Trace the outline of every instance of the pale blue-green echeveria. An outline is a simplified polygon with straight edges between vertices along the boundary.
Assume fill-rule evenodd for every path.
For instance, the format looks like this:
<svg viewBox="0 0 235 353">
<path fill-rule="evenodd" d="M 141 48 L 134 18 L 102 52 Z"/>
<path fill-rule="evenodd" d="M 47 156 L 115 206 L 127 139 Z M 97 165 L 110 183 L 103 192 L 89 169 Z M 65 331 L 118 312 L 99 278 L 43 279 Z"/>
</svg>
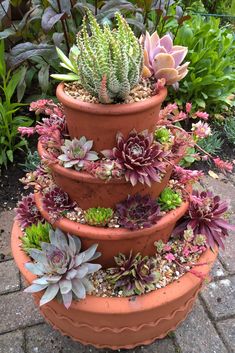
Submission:
<svg viewBox="0 0 235 353">
<path fill-rule="evenodd" d="M 50 243 L 41 242 L 41 246 L 42 250 L 32 249 L 28 251 L 31 257 L 35 262 L 26 263 L 25 266 L 28 270 L 39 277 L 32 282 L 32 285 L 25 289 L 25 292 L 35 293 L 45 289 L 45 292 L 41 298 L 40 302 L 40 306 L 45 304 L 54 299 L 59 294 L 61 294 L 63 302 L 66 308 L 69 308 L 72 302 L 73 296 L 78 299 L 84 299 L 87 293 L 91 292 L 94 289 L 92 284 L 89 279 L 89 275 L 97 271 L 101 268 L 101 265 L 87 262 L 93 260 L 99 257 L 100 253 L 96 252 L 98 244 L 94 244 L 88 249 L 82 252 L 81 252 L 81 242 L 79 238 L 71 235 L 65 235 L 61 230 L 57 229 L 55 231 L 51 230 L 49 234 L 50 239 Z"/>
</svg>

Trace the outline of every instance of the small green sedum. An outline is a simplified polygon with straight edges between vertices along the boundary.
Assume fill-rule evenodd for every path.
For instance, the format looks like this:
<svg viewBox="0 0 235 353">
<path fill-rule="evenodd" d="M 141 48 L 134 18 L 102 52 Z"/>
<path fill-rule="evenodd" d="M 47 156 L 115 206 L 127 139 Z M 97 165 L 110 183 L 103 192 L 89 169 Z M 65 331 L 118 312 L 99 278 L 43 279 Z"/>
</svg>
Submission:
<svg viewBox="0 0 235 353">
<path fill-rule="evenodd" d="M 143 50 L 141 45 L 126 21 L 119 13 L 116 13 L 117 29 L 113 30 L 106 24 L 102 29 L 92 14 L 88 9 L 87 16 L 84 17 L 81 31 L 77 34 L 77 47 L 73 46 L 68 59 L 61 50 L 57 49 L 58 54 L 62 62 L 61 65 L 71 72 L 67 75 L 52 75 L 53 78 L 64 80 L 76 81 L 93 96 L 98 98 L 99 102 L 105 104 L 122 101 L 128 96 L 132 88 L 136 86 L 140 79 L 143 66 Z M 88 32 L 86 22 L 87 17 L 89 21 L 90 36 Z"/>
<path fill-rule="evenodd" d="M 90 208 L 87 210 L 85 212 L 84 216 L 87 223 L 88 224 L 92 226 L 106 226 L 113 216 L 114 211 L 110 208 L 96 207 L 98 208 Z"/>
<path fill-rule="evenodd" d="M 164 189 L 160 195 L 159 199 L 158 197 L 158 202 L 162 211 L 167 211 L 172 210 L 180 206 L 182 202 L 182 199 L 179 193 L 176 192 L 170 188 L 169 189 L 168 187 Z"/>
</svg>

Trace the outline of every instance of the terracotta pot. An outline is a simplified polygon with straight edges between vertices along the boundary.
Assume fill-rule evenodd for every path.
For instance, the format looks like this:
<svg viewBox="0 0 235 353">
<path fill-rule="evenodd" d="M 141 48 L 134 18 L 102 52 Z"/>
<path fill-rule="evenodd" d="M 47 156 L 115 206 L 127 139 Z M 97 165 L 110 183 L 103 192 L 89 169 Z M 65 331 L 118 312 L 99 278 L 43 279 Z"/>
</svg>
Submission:
<svg viewBox="0 0 235 353">
<path fill-rule="evenodd" d="M 187 273 L 178 280 L 169 285 L 164 288 L 140 296 L 125 298 L 106 298 L 90 296 L 80 302 L 74 301 L 68 310 L 60 303 L 56 299 L 40 308 L 41 313 L 50 324 L 64 335 L 69 336 L 75 340 L 85 344 L 91 344 L 98 348 L 102 348 L 107 347 L 113 349 L 117 349 L 124 348 L 129 349 L 141 345 L 151 344 L 155 339 L 165 337 L 167 333 L 175 329 L 180 322 L 184 320 L 197 297 L 198 293 L 202 286 L 202 280 L 191 273 Z M 15 222 L 12 232 L 12 251 L 16 263 L 27 282 L 31 283 L 36 277 L 24 268 L 24 264 L 30 260 L 20 248 L 20 242 L 19 237 L 23 235 Z M 199 261 L 202 265 L 195 268 L 205 276 L 208 276 L 209 271 L 218 253 L 207 250 L 201 257 Z M 36 302 L 38 305 L 42 292 L 34 294 Z"/>
<path fill-rule="evenodd" d="M 106 182 L 87 173 L 65 168 L 57 163 L 50 165 L 55 183 L 69 195 L 71 199 L 77 202 L 81 208 L 86 209 L 92 207 L 107 207 L 114 208 L 117 203 L 121 202 L 127 198 L 127 195 L 141 194 L 142 196 L 147 194 L 156 199 L 167 185 L 172 171 L 172 166 L 167 166 L 167 171 L 161 182 L 153 182 L 151 187 L 138 183 L 134 187 L 123 178 L 119 179 L 112 179 Z M 46 151 L 42 149 L 42 144 L 38 143 L 38 151 L 41 158 L 46 155 Z M 179 159 L 174 162 L 177 163 Z"/>
<path fill-rule="evenodd" d="M 154 242 L 161 239 L 165 242 L 167 242 L 174 228 L 177 221 L 184 215 L 188 208 L 188 202 L 184 202 L 181 206 L 176 209 L 169 212 L 159 220 L 156 224 L 151 227 L 133 231 L 122 228 L 117 229 L 113 228 L 95 227 L 75 222 L 65 218 L 61 218 L 54 223 L 53 222 L 53 227 L 57 227 L 68 233 L 79 236 L 82 242 L 82 247 L 85 249 L 96 243 L 100 244 L 99 245 L 98 249 L 102 254 L 99 259 L 99 263 L 106 268 L 114 265 L 113 257 L 120 252 L 129 255 L 130 250 L 132 249 L 134 254 L 140 251 L 142 255 L 153 255 L 155 252 Z M 50 223 L 50 217 L 43 207 L 42 200 L 42 196 L 36 192 L 35 197 L 36 204 L 43 217 Z"/>
<path fill-rule="evenodd" d="M 140 132 L 146 129 L 153 133 L 157 120 L 158 122 L 160 108 L 162 103 L 166 97 L 168 89 L 164 88 L 158 94 L 149 98 L 144 101 L 127 104 L 99 104 L 82 102 L 67 95 L 64 91 L 64 84 L 60 83 L 57 88 L 56 93 L 58 100 L 63 104 L 69 133 L 71 138 L 84 136 L 88 139 L 94 140 L 94 150 L 99 151 L 112 148 L 115 144 L 117 131 L 121 131 L 126 138 L 130 131 L 135 128 L 139 132 Z"/>
</svg>

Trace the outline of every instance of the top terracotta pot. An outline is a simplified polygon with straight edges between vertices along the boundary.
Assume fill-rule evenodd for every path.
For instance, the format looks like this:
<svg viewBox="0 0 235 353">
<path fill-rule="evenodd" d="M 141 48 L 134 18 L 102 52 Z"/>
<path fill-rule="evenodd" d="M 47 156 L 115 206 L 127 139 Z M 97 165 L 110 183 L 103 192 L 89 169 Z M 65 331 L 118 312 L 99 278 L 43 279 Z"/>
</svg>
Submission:
<svg viewBox="0 0 235 353">
<path fill-rule="evenodd" d="M 116 135 L 117 131 L 121 131 L 126 138 L 130 131 L 135 128 L 138 132 L 148 129 L 150 133 L 154 131 L 156 124 L 159 119 L 159 113 L 162 103 L 167 95 L 167 89 L 163 88 L 158 94 L 140 102 L 125 104 L 99 104 L 82 102 L 67 95 L 64 91 L 64 84 L 60 83 L 57 88 L 56 93 L 58 100 L 64 105 L 65 115 L 69 133 L 71 138 L 84 136 L 94 142 L 93 149 L 97 151 L 100 151 L 104 149 L 110 149 L 114 147 L 116 143 Z"/>
</svg>

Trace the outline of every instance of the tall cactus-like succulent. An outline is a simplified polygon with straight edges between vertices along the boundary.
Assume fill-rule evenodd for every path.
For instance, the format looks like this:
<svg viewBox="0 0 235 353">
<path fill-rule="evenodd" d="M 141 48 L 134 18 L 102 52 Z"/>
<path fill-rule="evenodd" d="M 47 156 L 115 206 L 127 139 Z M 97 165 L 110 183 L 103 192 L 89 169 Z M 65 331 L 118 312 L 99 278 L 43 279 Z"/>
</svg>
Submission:
<svg viewBox="0 0 235 353">
<path fill-rule="evenodd" d="M 143 49 L 139 41 L 135 36 L 125 19 L 118 13 L 115 14 L 117 25 L 117 29 L 113 30 L 107 25 L 102 28 L 88 9 L 87 14 L 84 18 L 81 31 L 77 34 L 77 45 L 76 50 L 77 66 L 71 61 L 71 57 L 67 58 L 59 49 L 57 51 L 62 63 L 60 64 L 71 72 L 69 75 L 52 75 L 55 79 L 70 80 L 75 80 L 93 96 L 98 98 L 100 102 L 106 104 L 125 100 L 132 88 L 139 82 L 143 67 Z M 87 18 L 89 22 L 89 31 L 87 28 Z"/>
<path fill-rule="evenodd" d="M 91 35 L 89 36 L 86 25 L 86 16 L 83 20 L 82 30 L 77 34 L 77 45 L 79 49 L 78 62 L 78 69 L 81 83 L 84 88 L 94 96 L 98 98 L 101 103 L 109 103 L 120 100 L 124 100 L 131 90 L 139 81 L 143 63 L 143 51 L 138 40 L 125 20 L 119 13 L 116 14 L 117 26 L 116 30 L 111 31 L 109 26 L 105 24 L 104 29 L 100 27 L 92 13 L 88 10 L 87 15 L 90 26 Z"/>
</svg>

